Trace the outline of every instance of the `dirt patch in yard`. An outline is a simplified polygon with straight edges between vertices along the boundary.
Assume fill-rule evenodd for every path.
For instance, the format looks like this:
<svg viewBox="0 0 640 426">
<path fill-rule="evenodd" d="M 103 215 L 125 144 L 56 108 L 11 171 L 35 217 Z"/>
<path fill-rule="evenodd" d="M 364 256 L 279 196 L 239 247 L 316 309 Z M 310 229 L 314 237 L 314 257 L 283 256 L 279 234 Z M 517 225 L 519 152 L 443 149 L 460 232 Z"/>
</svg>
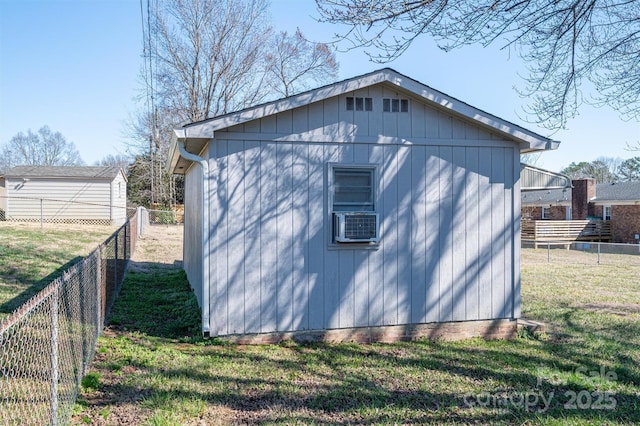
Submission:
<svg viewBox="0 0 640 426">
<path fill-rule="evenodd" d="M 182 267 L 183 245 L 183 225 L 153 225 L 147 227 L 144 234 L 139 238 L 129 269 L 136 272 L 147 272 L 159 269 L 178 269 Z"/>
<path fill-rule="evenodd" d="M 151 392 L 131 385 L 129 378 L 145 373 L 144 366 L 129 364 L 120 359 L 114 360 L 107 349 L 99 347 L 93 362 L 94 367 L 90 370 L 99 373 L 100 388 L 93 390 L 82 389 L 77 404 L 83 408 L 80 413 L 73 416 L 70 424 L 115 425 L 138 425 L 150 420 L 153 411 L 147 407 Z M 127 271 L 152 274 L 156 276 L 164 271 L 175 270 L 182 268 L 183 225 L 153 225 L 146 227 L 144 235 L 139 237 Z M 103 330 L 102 338 L 111 341 L 144 345 L 147 340 L 137 339 L 135 333 L 126 332 L 119 327 L 108 327 Z"/>
</svg>

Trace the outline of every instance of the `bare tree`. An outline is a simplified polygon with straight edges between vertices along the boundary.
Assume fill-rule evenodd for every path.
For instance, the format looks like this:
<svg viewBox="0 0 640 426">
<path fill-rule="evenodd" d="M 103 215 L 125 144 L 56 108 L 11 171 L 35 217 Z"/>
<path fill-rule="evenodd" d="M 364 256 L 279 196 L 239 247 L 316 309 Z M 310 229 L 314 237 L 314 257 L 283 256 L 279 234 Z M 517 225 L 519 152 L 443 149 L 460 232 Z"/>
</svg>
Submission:
<svg viewBox="0 0 640 426">
<path fill-rule="evenodd" d="M 332 81 L 336 79 L 338 71 L 338 66 L 334 53 L 327 44 L 319 43 L 312 43 L 305 38 L 299 28 L 294 35 L 290 35 L 286 32 L 281 32 L 274 38 L 270 51 L 266 56 L 269 86 L 274 92 L 284 97 L 313 88 L 320 82 Z"/>
<path fill-rule="evenodd" d="M 179 124 L 178 117 L 165 113 L 154 114 L 147 111 L 141 111 L 137 114 L 129 118 L 125 135 L 130 142 L 127 148 L 128 155 L 132 160 L 127 170 L 129 182 L 128 187 L 128 193 L 132 202 L 144 202 L 144 205 L 156 204 L 169 205 L 175 202 L 175 194 L 173 186 L 173 180 L 164 166 L 170 145 L 171 130 Z M 135 194 L 138 190 L 141 194 Z"/>
<path fill-rule="evenodd" d="M 3 160 L 0 167 L 6 170 L 12 166 L 21 165 L 46 166 L 70 166 L 83 165 L 84 163 L 73 142 L 68 142 L 64 136 L 59 132 L 52 132 L 48 126 L 43 126 L 34 134 L 30 129 L 26 133 L 20 132 L 14 136 L 10 141 L 3 146 L 1 156 Z"/>
<path fill-rule="evenodd" d="M 117 167 L 123 169 L 124 173 L 126 174 L 130 165 L 133 160 L 128 156 L 124 154 L 109 154 L 101 159 L 100 161 L 96 162 L 96 165 L 101 166 L 106 166 Z"/>
<path fill-rule="evenodd" d="M 153 16 L 150 56 L 156 66 L 155 74 L 158 105 L 166 113 L 170 113 L 183 122 L 193 122 L 232 111 L 260 101 L 265 94 L 260 89 L 264 74 L 261 62 L 265 54 L 265 40 L 269 39 L 271 32 L 266 13 L 267 0 L 170 0 L 162 3 Z"/>
<path fill-rule="evenodd" d="M 130 154 L 136 159 L 134 180 L 148 179 L 148 184 L 136 185 L 146 191 L 142 198 L 152 203 L 169 204 L 181 191 L 174 184 L 180 181 L 168 176 L 163 166 L 169 149 L 171 129 L 186 123 L 198 121 L 242 109 L 273 98 L 278 94 L 304 89 L 311 83 L 322 84 L 335 77 L 337 66 L 334 56 L 326 45 L 314 45 L 306 41 L 301 35 L 280 37 L 274 42 L 268 14 L 268 0 L 169 0 L 157 3 L 157 8 L 148 8 L 145 18 L 145 65 L 142 72 L 146 109 L 130 121 L 127 131 L 130 141 Z M 277 78 L 269 69 L 279 55 L 278 46 L 283 50 L 297 48 L 300 57 L 290 57 Z M 142 166 L 141 161 L 149 161 L 146 168 Z"/>
<path fill-rule="evenodd" d="M 550 128 L 562 128 L 568 119 L 574 117 L 577 109 L 583 101 L 609 105 L 628 118 L 637 119 L 640 114 L 640 19 L 640 0 L 487 0 L 451 2 L 446 0 L 393 1 L 389 0 L 316 0 L 322 21 L 344 25 L 348 28 L 338 39 L 350 42 L 352 47 L 373 47 L 372 59 L 383 62 L 397 58 L 422 34 L 432 36 L 443 50 L 448 50 L 467 44 L 478 43 L 486 46 L 500 39 L 503 47 L 511 47 L 521 55 L 529 67 L 526 88 L 520 90 L 521 94 L 533 97 L 531 109 L 540 123 Z M 581 91 L 581 83 L 590 81 L 598 92 L 586 100 Z"/>
</svg>

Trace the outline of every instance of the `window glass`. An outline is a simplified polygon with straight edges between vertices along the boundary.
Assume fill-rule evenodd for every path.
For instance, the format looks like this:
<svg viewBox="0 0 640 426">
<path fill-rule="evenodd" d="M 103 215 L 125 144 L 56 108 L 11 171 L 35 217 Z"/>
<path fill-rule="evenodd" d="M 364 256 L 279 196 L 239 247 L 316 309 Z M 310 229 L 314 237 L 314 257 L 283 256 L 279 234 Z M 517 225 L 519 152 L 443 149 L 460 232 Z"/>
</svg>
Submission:
<svg viewBox="0 0 640 426">
<path fill-rule="evenodd" d="M 399 99 L 383 98 L 383 112 L 400 112 L 405 113 L 409 112 L 409 99 Z"/>
<path fill-rule="evenodd" d="M 354 110 L 354 98 L 352 97 L 347 97 L 346 100 L 346 109 L 349 110 Z"/>
<path fill-rule="evenodd" d="M 542 210 L 541 218 L 544 219 L 548 219 L 549 217 L 550 212 L 550 208 L 548 207 L 543 207 Z"/>
<path fill-rule="evenodd" d="M 367 168 L 339 168 L 337 167 L 333 169 L 333 207 L 334 211 L 374 211 L 374 170 Z"/>
<path fill-rule="evenodd" d="M 373 111 L 373 105 L 372 98 L 365 98 L 365 111 Z"/>
</svg>

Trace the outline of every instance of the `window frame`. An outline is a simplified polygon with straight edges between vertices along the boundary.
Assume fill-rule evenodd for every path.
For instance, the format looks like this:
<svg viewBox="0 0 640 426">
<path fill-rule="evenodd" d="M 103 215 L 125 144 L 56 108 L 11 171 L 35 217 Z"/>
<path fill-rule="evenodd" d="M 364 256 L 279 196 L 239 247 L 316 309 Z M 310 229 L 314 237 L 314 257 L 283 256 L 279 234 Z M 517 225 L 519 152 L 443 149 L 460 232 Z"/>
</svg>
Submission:
<svg viewBox="0 0 640 426">
<path fill-rule="evenodd" d="M 345 101 L 345 107 L 347 111 L 369 112 L 373 111 L 373 97 L 353 96 L 346 96 Z"/>
<path fill-rule="evenodd" d="M 611 220 L 612 216 L 612 206 L 610 205 L 603 205 L 602 214 L 602 220 L 608 221 L 606 220 Z M 607 216 L 607 212 L 608 210 L 608 214 Z"/>
<path fill-rule="evenodd" d="M 383 98 L 382 101 L 383 109 L 382 107 L 383 112 L 388 113 L 409 113 L 410 106 L 410 102 L 409 98 L 402 98 L 397 97 L 393 98 Z"/>
<path fill-rule="evenodd" d="M 327 166 L 327 226 L 329 249 L 377 248 L 380 243 L 380 238 L 375 242 L 361 242 L 339 243 L 335 241 L 334 218 L 334 213 L 355 212 L 378 214 L 379 221 L 380 217 L 378 197 L 379 183 L 379 165 L 374 163 L 328 163 Z M 371 175 L 371 209 L 358 209 L 356 208 L 347 210 L 335 208 L 335 191 L 336 189 L 335 176 L 335 170 L 349 170 L 360 171 L 367 170 Z"/>
<path fill-rule="evenodd" d="M 541 207 L 541 219 L 543 220 L 547 220 L 549 219 L 551 207 L 550 206 L 548 207 Z M 545 213 L 546 211 L 546 215 Z"/>
</svg>

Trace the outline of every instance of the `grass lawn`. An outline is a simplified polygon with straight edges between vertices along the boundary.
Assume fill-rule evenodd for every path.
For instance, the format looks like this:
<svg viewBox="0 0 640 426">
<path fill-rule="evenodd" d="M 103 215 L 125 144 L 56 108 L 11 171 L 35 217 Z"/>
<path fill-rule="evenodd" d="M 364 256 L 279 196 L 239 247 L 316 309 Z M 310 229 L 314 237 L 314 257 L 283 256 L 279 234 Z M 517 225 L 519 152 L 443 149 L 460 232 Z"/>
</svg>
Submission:
<svg viewBox="0 0 640 426">
<path fill-rule="evenodd" d="M 215 339 L 207 341 L 198 338 L 199 321 L 196 303 L 182 271 L 161 269 L 129 273 L 112 313 L 111 325 L 102 336 L 91 372 L 85 379 L 72 422 L 76 424 L 115 424 L 186 425 L 244 423 L 291 424 L 329 423 L 336 424 L 400 423 L 405 424 L 443 423 L 456 424 L 631 424 L 640 420 L 640 266 L 621 257 L 619 264 L 599 265 L 570 260 L 561 264 L 547 264 L 545 251 L 523 250 L 522 291 L 524 317 L 545 322 L 551 331 L 544 335 L 533 336 L 523 333 L 514 341 L 485 341 L 477 339 L 454 343 L 425 341 L 394 344 L 287 344 L 259 346 L 230 345 Z"/>
<path fill-rule="evenodd" d="M 47 285 L 52 280 L 61 274 L 61 272 L 87 255 L 117 229 L 107 226 L 73 226 L 48 224 L 42 231 L 39 225 L 24 224 L 8 222 L 0 222 L 0 321 Z"/>
</svg>

